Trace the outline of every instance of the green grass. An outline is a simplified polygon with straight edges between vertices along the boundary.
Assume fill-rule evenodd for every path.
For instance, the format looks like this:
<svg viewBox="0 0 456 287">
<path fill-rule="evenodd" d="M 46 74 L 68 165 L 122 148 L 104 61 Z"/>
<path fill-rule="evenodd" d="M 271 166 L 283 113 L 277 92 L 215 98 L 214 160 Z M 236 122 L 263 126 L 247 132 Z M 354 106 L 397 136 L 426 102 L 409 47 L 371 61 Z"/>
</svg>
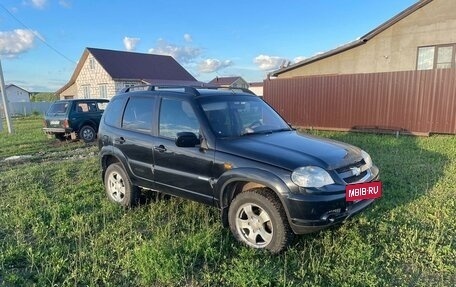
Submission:
<svg viewBox="0 0 456 287">
<path fill-rule="evenodd" d="M 0 286 L 455 286 L 456 280 L 456 136 L 433 136 L 428 138 L 350 133 L 311 132 L 318 135 L 348 142 L 361 147 L 370 153 L 381 170 L 384 194 L 369 210 L 347 221 L 344 225 L 315 234 L 298 236 L 289 250 L 279 255 L 272 255 L 239 245 L 221 224 L 217 209 L 177 198 L 156 200 L 138 208 L 125 210 L 107 201 L 101 181 L 96 147 L 76 142 L 59 143 L 44 136 L 41 131 L 41 118 L 22 118 L 14 121 L 16 133 L 10 136 L 4 130 L 0 135 Z M 32 155 L 32 161 L 6 165 L 1 160 L 12 155 Z M 71 154 L 73 149 L 87 156 L 58 159 L 63 154 Z"/>
</svg>

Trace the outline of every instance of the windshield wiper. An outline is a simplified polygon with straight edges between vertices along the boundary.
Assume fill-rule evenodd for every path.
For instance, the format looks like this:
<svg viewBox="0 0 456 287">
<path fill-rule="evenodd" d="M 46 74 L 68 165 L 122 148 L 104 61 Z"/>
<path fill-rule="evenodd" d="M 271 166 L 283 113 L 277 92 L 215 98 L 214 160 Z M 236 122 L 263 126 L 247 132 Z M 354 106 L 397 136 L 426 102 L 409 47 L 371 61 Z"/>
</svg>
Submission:
<svg viewBox="0 0 456 287">
<path fill-rule="evenodd" d="M 268 134 L 287 131 L 292 131 L 292 129 L 288 128 L 281 128 L 283 129 L 270 130 L 256 131 L 252 132 L 248 132 L 241 134 L 241 136 L 252 135 L 264 134 Z"/>
</svg>

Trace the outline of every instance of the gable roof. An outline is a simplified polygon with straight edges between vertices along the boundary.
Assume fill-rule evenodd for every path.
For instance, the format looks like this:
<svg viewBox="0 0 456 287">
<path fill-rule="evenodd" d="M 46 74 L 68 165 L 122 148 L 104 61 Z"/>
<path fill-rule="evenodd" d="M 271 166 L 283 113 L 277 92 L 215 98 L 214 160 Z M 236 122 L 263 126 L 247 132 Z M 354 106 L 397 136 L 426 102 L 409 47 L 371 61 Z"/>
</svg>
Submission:
<svg viewBox="0 0 456 287">
<path fill-rule="evenodd" d="M 433 1 L 434 0 L 417 0 L 418 2 L 409 7 L 374 29 L 353 42 L 346 44 L 334 49 L 317 55 L 299 62 L 286 67 L 284 67 L 270 73 L 267 77 L 276 76 L 280 74 L 300 67 L 343 52 L 354 48 L 364 44 L 374 37 L 408 16 Z"/>
<path fill-rule="evenodd" d="M 26 92 L 26 93 L 30 93 L 30 92 L 14 84 L 10 84 L 5 86 L 5 90 L 11 87 L 15 87 Z"/>
<path fill-rule="evenodd" d="M 87 48 L 87 49 L 113 79 L 159 79 L 193 81 L 197 80 L 188 72 L 171 56 L 150 54 L 119 51 L 91 48 Z"/>
<path fill-rule="evenodd" d="M 198 81 L 171 56 L 151 54 L 120 51 L 94 48 L 86 48 L 83 53 L 77 65 L 73 74 L 68 83 L 55 93 L 59 94 L 66 89 L 75 83 L 78 76 L 87 58 L 92 55 L 104 69 L 113 79 L 132 80 L 154 79 L 159 80 L 195 81 Z"/>
<path fill-rule="evenodd" d="M 209 84 L 222 85 L 230 85 L 237 81 L 238 80 L 243 78 L 238 76 L 236 77 L 217 77 L 210 81 Z"/>
</svg>

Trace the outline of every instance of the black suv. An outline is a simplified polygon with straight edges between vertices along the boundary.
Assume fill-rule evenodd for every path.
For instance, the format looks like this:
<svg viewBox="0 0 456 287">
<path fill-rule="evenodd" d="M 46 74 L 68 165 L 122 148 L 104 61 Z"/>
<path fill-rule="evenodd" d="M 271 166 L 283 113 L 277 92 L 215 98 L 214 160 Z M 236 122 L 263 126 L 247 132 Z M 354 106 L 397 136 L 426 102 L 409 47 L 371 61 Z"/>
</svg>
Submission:
<svg viewBox="0 0 456 287">
<path fill-rule="evenodd" d="M 372 203 L 374 199 L 346 202 L 345 189 L 347 184 L 369 182 L 378 179 L 378 170 L 367 153 L 351 145 L 298 133 L 285 122 L 269 105 L 249 91 L 240 89 L 224 90 L 209 88 L 148 86 L 144 91 L 127 90 L 111 99 L 100 124 L 98 141 L 103 179 L 107 195 L 110 200 L 124 206 L 130 206 L 138 203 L 141 190 L 152 190 L 197 201 L 220 208 L 222 220 L 225 226 L 229 226 L 236 239 L 254 248 L 263 248 L 275 253 L 287 247 L 295 234 L 314 232 L 339 222 L 362 210 Z"/>
<path fill-rule="evenodd" d="M 99 125 L 103 112 L 109 101 L 106 99 L 70 99 L 68 100 L 61 100 L 53 103 L 45 115 L 44 122 L 44 132 L 49 135 L 54 135 L 57 139 L 62 140 L 69 138 L 74 139 L 79 138 L 87 143 L 95 140 Z"/>
</svg>

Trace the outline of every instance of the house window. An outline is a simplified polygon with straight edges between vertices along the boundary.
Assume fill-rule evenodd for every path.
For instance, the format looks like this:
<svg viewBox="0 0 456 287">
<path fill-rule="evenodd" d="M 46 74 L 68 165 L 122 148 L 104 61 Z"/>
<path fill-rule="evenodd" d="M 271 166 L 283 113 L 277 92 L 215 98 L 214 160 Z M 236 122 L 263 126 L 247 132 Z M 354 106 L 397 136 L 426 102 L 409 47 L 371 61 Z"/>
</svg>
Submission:
<svg viewBox="0 0 456 287">
<path fill-rule="evenodd" d="M 90 85 L 84 85 L 82 86 L 83 94 L 83 98 L 86 99 L 90 98 Z"/>
<path fill-rule="evenodd" d="M 125 82 L 124 85 L 125 88 L 132 87 L 136 86 L 135 85 L 135 82 Z"/>
<path fill-rule="evenodd" d="M 89 65 L 90 69 L 94 69 L 95 67 L 95 60 L 93 57 L 89 59 Z"/>
<path fill-rule="evenodd" d="M 99 92 L 100 98 L 106 99 L 107 97 L 107 85 L 105 84 L 100 84 L 99 87 Z"/>
<path fill-rule="evenodd" d="M 454 53 L 453 52 L 453 46 L 445 46 L 441 47 L 437 47 L 437 59 L 436 68 L 439 69 L 443 69 L 452 68 L 453 58 Z"/>
<path fill-rule="evenodd" d="M 448 45 L 441 45 L 435 46 L 419 47 L 418 49 L 417 66 L 417 70 L 444 69 L 455 68 L 455 56 L 456 44 L 450 44 Z"/>
</svg>

